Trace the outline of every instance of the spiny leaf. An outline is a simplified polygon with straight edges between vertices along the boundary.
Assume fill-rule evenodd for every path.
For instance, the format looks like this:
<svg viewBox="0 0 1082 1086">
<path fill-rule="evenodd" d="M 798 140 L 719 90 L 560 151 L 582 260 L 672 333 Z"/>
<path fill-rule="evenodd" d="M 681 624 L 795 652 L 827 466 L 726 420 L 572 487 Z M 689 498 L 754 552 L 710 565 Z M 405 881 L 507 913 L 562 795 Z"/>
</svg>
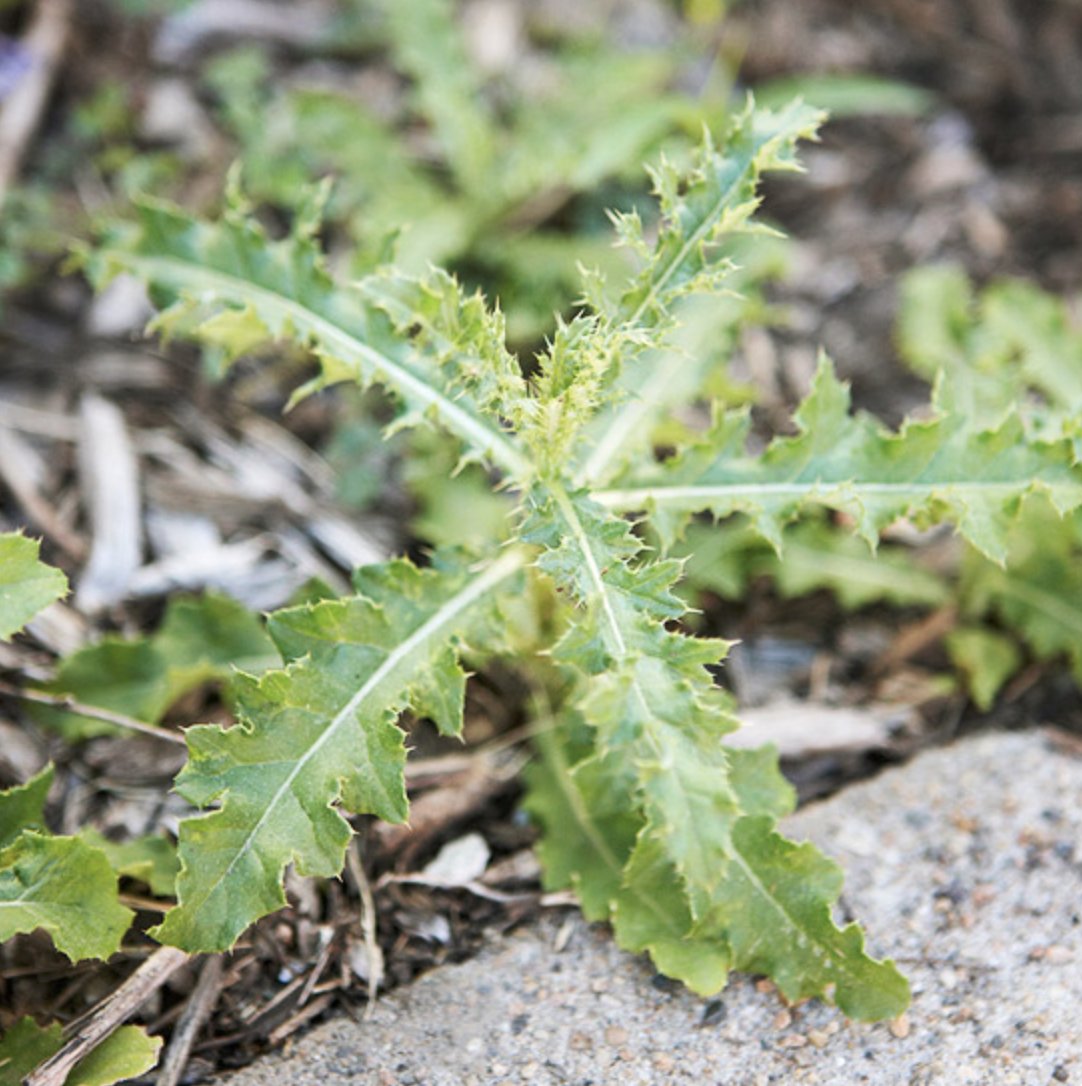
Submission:
<svg viewBox="0 0 1082 1086">
<path fill-rule="evenodd" d="M 674 309 L 674 326 L 662 343 L 643 350 L 625 352 L 618 378 L 604 405 L 581 430 L 576 482 L 596 485 L 618 474 L 631 460 L 651 455 L 655 445 L 683 446 L 694 435 L 677 421 L 677 409 L 701 396 L 710 399 L 720 396 L 733 405 L 753 399 L 752 389 L 735 385 L 727 378 L 726 367 L 739 331 L 763 304 L 758 296 L 759 283 L 778 272 L 780 257 L 739 245 L 734 238 L 737 264 L 727 284 L 732 293 L 693 296 L 682 300 Z"/>
<path fill-rule="evenodd" d="M 0 533 L 0 641 L 8 639 L 44 608 L 67 593 L 67 581 L 63 573 L 38 561 L 39 543 L 16 533 Z"/>
<path fill-rule="evenodd" d="M 668 320 L 668 309 L 678 296 L 695 291 L 716 289 L 729 266 L 716 248 L 726 235 L 747 228 L 759 201 L 757 186 L 760 173 L 769 170 L 798 170 L 795 146 L 800 139 L 813 137 L 823 114 L 797 100 L 776 113 L 754 109 L 751 102 L 734 120 L 717 148 L 707 134 L 688 171 L 666 161 L 652 170 L 655 192 L 659 199 L 662 217 L 658 239 L 651 251 L 645 248 L 641 229 L 635 216 L 617 217 L 617 226 L 626 243 L 643 254 L 646 262 L 611 314 L 614 322 L 651 324 Z"/>
<path fill-rule="evenodd" d="M 634 952 L 649 952 L 658 968 L 682 979 L 697 991 L 708 995 L 723 987 L 731 963 L 723 940 L 697 940 L 690 935 L 691 917 L 679 877 L 663 856 L 649 866 L 640 861 L 633 872 L 628 865 L 644 820 L 634 804 L 634 784 L 618 757 L 588 757 L 571 767 L 572 755 L 556 736 L 547 735 L 539 742 L 543 759 L 529 768 L 526 808 L 546 831 L 538 847 L 547 889 L 574 888 L 587 919 L 612 921 L 618 944 Z"/>
<path fill-rule="evenodd" d="M 24 829 L 44 829 L 44 808 L 47 796 L 54 779 L 54 770 L 51 763 L 25 783 L 0 792 L 0 848 L 7 847 Z"/>
<path fill-rule="evenodd" d="M 710 355 L 703 344 L 671 337 L 671 327 L 689 312 L 676 305 L 686 294 L 705 293 L 727 313 L 735 308 L 718 297 L 724 290 L 738 291 L 763 272 L 766 254 L 743 244 L 740 234 L 763 230 L 751 221 L 759 202 L 758 185 L 763 171 L 799 169 L 794 148 L 799 139 L 812 137 L 823 115 L 797 101 L 776 113 L 748 108 L 734 119 L 718 149 L 707 132 L 688 171 L 664 161 L 653 174 L 662 214 L 658 237 L 653 246 L 647 246 L 637 215 L 616 216 L 617 230 L 625 242 L 640 255 L 644 265 L 617 303 L 608 299 L 602 285 L 587 279 L 587 298 L 613 329 L 619 328 L 630 343 L 636 330 L 653 329 L 653 337 L 643 342 L 656 349 L 640 359 L 631 351 L 619 384 L 628 401 L 613 403 L 586 435 L 591 446 L 577 477 L 579 482 L 596 485 L 609 477 L 630 448 L 642 447 L 650 432 L 642 424 L 701 387 L 702 377 L 695 372 Z M 698 361 L 681 356 L 691 346 L 697 349 Z M 751 266 L 751 276 L 741 272 L 738 260 Z"/>
<path fill-rule="evenodd" d="M 791 997 L 832 994 L 853 1017 L 901 1013 L 909 994 L 893 966 L 874 962 L 863 953 L 863 940 L 855 926 L 840 934 L 830 921 L 830 907 L 840 887 L 837 871 L 809 846 L 796 847 L 773 832 L 774 818 L 789 808 L 793 796 L 763 752 L 737 762 L 748 778 L 742 785 L 720 738 L 735 725 L 704 666 L 720 657 L 719 645 L 668 631 L 658 621 L 680 615 L 670 588 L 679 571 L 672 561 L 641 561 L 641 545 L 623 524 L 580 495 L 571 496 L 549 483 L 547 506 L 537 500 L 523 534 L 546 548 L 538 565 L 581 602 L 584 631 L 555 647 L 554 656 L 570 668 L 581 665 L 583 644 L 596 643 L 609 659 L 605 670 L 595 670 L 593 649 L 576 707 L 595 732 L 598 756 L 624 765 L 630 781 L 605 792 L 620 795 L 642 822 L 621 883 L 635 893 L 612 902 L 617 936 L 634 949 L 646 949 L 701 991 L 721 987 L 729 964 L 770 973 Z M 758 929 L 771 944 L 768 952 L 751 938 Z M 654 914 L 658 901 L 669 901 L 663 921 Z M 581 885 L 597 877 L 575 870 Z M 683 891 L 673 896 L 674 877 Z"/>
<path fill-rule="evenodd" d="M 73 961 L 89 958 L 107 958 L 116 951 L 135 914 L 118 903 L 116 877 L 105 855 L 76 838 L 47 836 L 27 829 L 0 852 L 0 942 L 21 933 L 44 928 L 60 951 Z"/>
<path fill-rule="evenodd" d="M 528 767 L 526 776 L 528 787 L 525 808 L 546 831 L 537 848 L 542 863 L 543 883 L 548 890 L 574 887 L 585 916 L 592 921 L 607 920 L 622 884 L 624 869 L 643 819 L 628 801 L 627 787 L 634 784 L 617 758 L 582 757 L 582 751 L 573 751 L 564 736 L 549 733 L 539 736 L 537 745 L 540 757 Z"/>
<path fill-rule="evenodd" d="M 256 679 L 239 675 L 235 681 L 238 724 L 230 729 L 204 725 L 187 730 L 191 761 L 177 780 L 178 791 L 199 808 L 219 802 L 220 810 L 184 821 L 180 829 L 178 903 L 155 933 L 160 940 L 194 952 L 227 949 L 253 920 L 286 904 L 281 882 L 286 864 L 293 862 L 300 874 L 332 876 L 340 872 L 351 830 L 339 808 L 399 822 L 406 816 L 404 735 L 394 722 L 407 706 L 434 716 L 443 730 L 452 734 L 460 730 L 464 677 L 456 659 L 465 644 L 485 645 L 501 629 L 490 596 L 522 567 L 522 553 L 508 550 L 477 575 L 462 569 L 417 570 L 404 560 L 359 574 L 358 587 L 371 595 L 318 603 L 276 615 L 270 629 L 289 666 Z"/>
<path fill-rule="evenodd" d="M 578 705 L 585 721 L 596 730 L 599 753 L 621 752 L 634 766 L 635 787 L 651 833 L 664 842 L 668 857 L 685 881 L 694 913 L 703 906 L 723 872 L 728 827 L 740 812 L 719 738 L 736 726 L 704 667 L 723 656 L 725 644 L 686 638 L 656 624 L 681 615 L 684 606 L 670 590 L 680 571 L 678 562 L 632 563 L 641 546 L 622 520 L 608 516 L 582 496 L 571 497 L 554 487 L 549 501 L 535 509 L 524 530 L 524 537 L 547 548 L 537 564 L 584 607 L 580 627 L 554 649 L 556 659 L 578 668 L 582 657 L 608 664 L 583 678 Z M 584 645 L 596 646 L 584 654 Z"/>
<path fill-rule="evenodd" d="M 678 977 L 695 993 L 706 996 L 716 994 L 726 983 L 733 963 L 730 948 L 724 935 L 697 934 L 680 878 L 661 842 L 644 834 L 639 839 L 625 868 L 623 884 L 612 905 L 613 930 L 620 946 L 632 952 L 647 952 L 658 969 L 667 975 Z"/>
<path fill-rule="evenodd" d="M 692 513 L 707 510 L 720 517 L 744 511 L 764 538 L 780 549 L 783 524 L 809 506 L 835 508 L 853 517 L 857 532 L 873 546 L 882 528 L 901 516 L 915 517 L 922 523 L 951 520 L 965 539 L 995 562 L 1006 558 L 1006 535 L 1024 496 L 1043 491 L 1060 514 L 1082 505 L 1082 468 L 1076 465 L 1069 442 L 1028 440 L 1016 415 L 1007 417 L 995 430 L 974 431 L 953 414 L 908 424 L 893 434 L 869 417 L 849 414 L 849 394 L 825 360 L 820 366 L 812 391 L 794 416 L 800 434 L 776 439 L 759 458 L 746 454 L 747 417 L 722 416 L 705 443 L 612 490 L 594 493 L 594 499 L 607 508 L 625 510 L 646 509 L 668 543 Z"/>
<path fill-rule="evenodd" d="M 528 464 L 494 420 L 474 402 L 475 379 L 455 367 L 455 360 L 416 349 L 398 335 L 392 319 L 365 298 L 365 284 L 336 284 L 326 271 L 309 222 L 287 239 L 274 243 L 236 201 L 219 223 L 205 224 L 172 207 L 147 202 L 140 205 L 135 229 L 110 231 L 86 261 L 90 275 L 100 287 L 119 271 L 132 273 L 175 302 L 155 323 L 162 333 L 182 334 L 219 345 L 231 353 L 283 337 L 312 348 L 321 363 L 322 376 L 299 394 L 342 380 L 385 385 L 403 402 L 412 419 L 430 416 L 473 450 L 515 476 L 528 474 Z M 366 285 L 379 297 L 383 284 L 377 278 Z"/>
<path fill-rule="evenodd" d="M 733 859 L 717 892 L 709 917 L 701 925 L 702 931 L 723 931 L 732 950 L 734 966 L 745 971 L 767 973 L 787 998 L 794 1001 L 832 989 L 834 1002 L 851 1018 L 874 1020 L 897 1016 L 909 1002 L 909 986 L 891 962 L 878 962 L 865 955 L 863 935 L 854 923 L 839 931 L 830 918 L 830 907 L 841 891 L 842 871 L 809 844 L 795 845 L 774 832 L 772 819 L 766 816 L 749 816 L 738 820 L 732 831 Z"/>
</svg>

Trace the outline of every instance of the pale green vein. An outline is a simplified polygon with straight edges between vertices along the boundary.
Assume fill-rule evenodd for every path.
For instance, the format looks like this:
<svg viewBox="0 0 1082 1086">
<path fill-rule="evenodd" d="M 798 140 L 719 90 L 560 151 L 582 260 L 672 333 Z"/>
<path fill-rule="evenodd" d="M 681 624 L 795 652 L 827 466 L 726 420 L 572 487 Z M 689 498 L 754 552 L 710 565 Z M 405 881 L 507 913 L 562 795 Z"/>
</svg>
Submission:
<svg viewBox="0 0 1082 1086">
<path fill-rule="evenodd" d="M 272 796 L 219 878 L 205 889 L 199 900 L 206 900 L 230 877 L 239 862 L 249 853 L 260 833 L 286 795 L 290 793 L 295 782 L 321 750 L 336 737 L 341 728 L 353 723 L 355 716 L 369 696 L 405 661 L 431 641 L 445 634 L 447 628 L 466 610 L 500 583 L 522 568 L 526 560 L 526 551 L 519 549 L 509 549 L 460 592 L 444 604 L 408 637 L 393 649 L 332 719 L 316 741 L 294 762 L 290 771 Z M 186 901 L 184 905 L 190 909 L 197 903 Z"/>
<path fill-rule="evenodd" d="M 257 304 L 281 311 L 289 317 L 295 332 L 308 335 L 333 347 L 337 357 L 368 364 L 384 376 L 387 384 L 433 408 L 449 429 L 489 457 L 502 469 L 520 480 L 530 476 L 531 464 L 507 438 L 465 410 L 456 402 L 411 373 L 384 353 L 358 339 L 345 329 L 288 296 L 253 283 L 239 276 L 169 257 L 152 257 L 111 251 L 110 259 L 152 282 L 166 283 L 197 296 L 204 294 Z"/>
</svg>

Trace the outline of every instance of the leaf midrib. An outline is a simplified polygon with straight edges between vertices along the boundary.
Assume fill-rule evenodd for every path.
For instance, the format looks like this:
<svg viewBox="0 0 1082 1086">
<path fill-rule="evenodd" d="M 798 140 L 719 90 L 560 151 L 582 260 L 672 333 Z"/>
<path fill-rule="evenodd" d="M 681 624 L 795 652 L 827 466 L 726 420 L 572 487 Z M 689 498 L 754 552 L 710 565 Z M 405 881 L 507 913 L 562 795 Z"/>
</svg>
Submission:
<svg viewBox="0 0 1082 1086">
<path fill-rule="evenodd" d="M 456 618 L 475 601 L 525 564 L 525 552 L 521 550 L 508 550 L 471 583 L 447 602 L 407 638 L 392 650 L 369 677 L 332 719 L 330 723 L 295 763 L 272 797 L 223 872 L 196 901 L 186 901 L 181 903 L 190 908 L 209 899 L 232 874 L 238 863 L 250 852 L 257 837 L 295 781 L 318 753 L 353 716 L 364 701 L 394 670 L 399 664 Z"/>
<path fill-rule="evenodd" d="M 364 342 L 334 322 L 288 296 L 227 272 L 177 258 L 113 252 L 108 255 L 123 266 L 146 269 L 145 276 L 152 281 L 169 282 L 194 291 L 212 290 L 223 296 L 240 300 L 256 299 L 284 311 L 301 327 L 307 325 L 321 340 L 337 344 L 347 357 L 352 353 L 363 357 L 390 377 L 389 383 L 434 407 L 451 430 L 494 461 L 504 470 L 519 479 L 529 476 L 531 464 L 500 432 L 489 428 L 450 399 L 410 373 L 389 356 Z"/>
<path fill-rule="evenodd" d="M 862 494 L 892 496 L 913 495 L 916 499 L 947 490 L 995 495 L 1017 493 L 1030 487 L 1042 487 L 1052 491 L 1073 489 L 1082 502 L 1082 484 L 1071 481 L 1051 482 L 1035 476 L 1025 479 L 1010 480 L 974 481 L 962 478 L 921 482 L 917 481 L 899 482 L 830 481 L 730 484 L 653 485 L 593 491 L 590 497 L 609 510 L 625 512 L 640 510 L 647 506 L 684 505 L 695 501 L 756 499 L 762 497 L 805 497 L 811 495 L 826 497 L 848 491 L 858 497 Z"/>
</svg>

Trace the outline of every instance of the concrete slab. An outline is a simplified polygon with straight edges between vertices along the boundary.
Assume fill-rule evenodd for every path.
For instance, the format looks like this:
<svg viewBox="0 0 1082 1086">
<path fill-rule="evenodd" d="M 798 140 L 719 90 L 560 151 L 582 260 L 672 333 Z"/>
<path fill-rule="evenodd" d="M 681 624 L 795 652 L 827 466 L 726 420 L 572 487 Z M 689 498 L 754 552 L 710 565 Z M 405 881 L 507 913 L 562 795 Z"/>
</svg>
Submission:
<svg viewBox="0 0 1082 1086">
<path fill-rule="evenodd" d="M 228 1079 L 228 1086 L 450 1086 L 683 1083 L 764 1086 L 770 1083 L 896 1086 L 1049 1086 L 1082 1080 L 1082 762 L 1042 733 L 989 735 L 937 750 L 799 813 L 787 825 L 791 836 L 811 838 L 841 862 L 849 874 L 843 909 L 863 919 L 874 952 L 894 957 L 912 981 L 915 1001 L 905 1021 L 857 1026 L 818 1002 L 787 1009 L 765 983 L 739 977 L 714 1001 L 701 1000 L 655 976 L 645 960 L 617 951 L 606 931 L 563 913 L 490 944 L 476 960 L 438 970 L 381 1001 L 371 1021 L 336 1020 Z M 557 932 L 570 922 L 572 938 L 557 952 Z"/>
</svg>

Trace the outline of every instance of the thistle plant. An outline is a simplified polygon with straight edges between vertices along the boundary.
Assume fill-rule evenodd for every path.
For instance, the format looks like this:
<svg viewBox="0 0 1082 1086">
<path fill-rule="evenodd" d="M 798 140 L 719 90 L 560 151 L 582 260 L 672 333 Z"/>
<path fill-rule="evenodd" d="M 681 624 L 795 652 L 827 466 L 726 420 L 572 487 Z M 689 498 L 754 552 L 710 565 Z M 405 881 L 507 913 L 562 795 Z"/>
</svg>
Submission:
<svg viewBox="0 0 1082 1086">
<path fill-rule="evenodd" d="M 787 999 L 826 997 L 855 1019 L 896 1016 L 908 1003 L 908 985 L 891 962 L 871 958 L 856 923 L 839 928 L 831 918 L 842 872 L 810 844 L 789 842 L 776 827 L 795 802 L 772 750 L 730 750 L 724 737 L 738 727 L 730 701 L 711 675 L 728 650 L 724 641 L 689 635 L 677 586 L 684 563 L 670 554 L 691 523 L 738 514 L 775 549 L 783 549 L 786 526 L 806 512 L 837 511 L 873 549 L 882 529 L 903 516 L 921 524 L 949 520 L 977 553 L 1001 563 L 1013 520 L 1027 495 L 1059 516 L 1082 506 L 1082 476 L 1069 438 L 1036 434 L 1011 412 L 976 422 L 940 393 L 930 415 L 893 431 L 851 410 L 847 391 L 824 358 L 788 435 L 750 453 L 748 412 L 716 409 L 710 421 L 694 422 L 712 387 L 712 353 L 692 354 L 683 333 L 693 308 L 726 305 L 736 275 L 731 255 L 755 240 L 759 176 L 766 170 L 796 170 L 796 142 L 814 136 L 819 114 L 798 102 L 776 112 L 743 110 L 716 142 L 709 134 L 684 166 L 663 161 L 651 172 L 660 216 L 648 230 L 636 214 L 613 216 L 617 234 L 634 265 L 625 283 L 584 272 L 582 301 L 527 371 L 507 349 L 501 313 L 438 269 L 419 279 L 382 266 L 354 282 L 334 282 L 316 243 L 325 188 L 311 195 L 287 239 L 270 241 L 235 190 L 220 221 L 204 223 L 162 203 L 142 203 L 136 222 L 110 227 L 84 260 L 98 286 L 122 270 L 145 281 L 162 306 L 157 331 L 194 338 L 233 357 L 281 340 L 310 349 L 320 369 L 293 400 L 342 381 L 383 387 L 400 406 L 391 428 L 435 427 L 457 442 L 462 462 L 482 465 L 507 504 L 506 529 L 487 546 L 437 550 L 422 568 L 403 558 L 356 572 L 353 595 L 275 611 L 266 624 L 282 665 L 231 679 L 236 724 L 187 729 L 188 761 L 175 787 L 199 811 L 180 825 L 177 903 L 152 935 L 193 953 L 229 949 L 252 922 L 284 905 L 283 872 L 332 878 L 342 870 L 354 813 L 406 820 L 404 712 L 431 720 L 444 736 L 461 734 L 467 673 L 499 655 L 539 678 L 550 704 L 527 778 L 526 806 L 544 830 L 539 848 L 548 887 L 573 886 L 588 919 L 609 921 L 621 946 L 649 953 L 659 969 L 702 994 L 718 992 L 732 969 L 769 974 Z"/>
</svg>

